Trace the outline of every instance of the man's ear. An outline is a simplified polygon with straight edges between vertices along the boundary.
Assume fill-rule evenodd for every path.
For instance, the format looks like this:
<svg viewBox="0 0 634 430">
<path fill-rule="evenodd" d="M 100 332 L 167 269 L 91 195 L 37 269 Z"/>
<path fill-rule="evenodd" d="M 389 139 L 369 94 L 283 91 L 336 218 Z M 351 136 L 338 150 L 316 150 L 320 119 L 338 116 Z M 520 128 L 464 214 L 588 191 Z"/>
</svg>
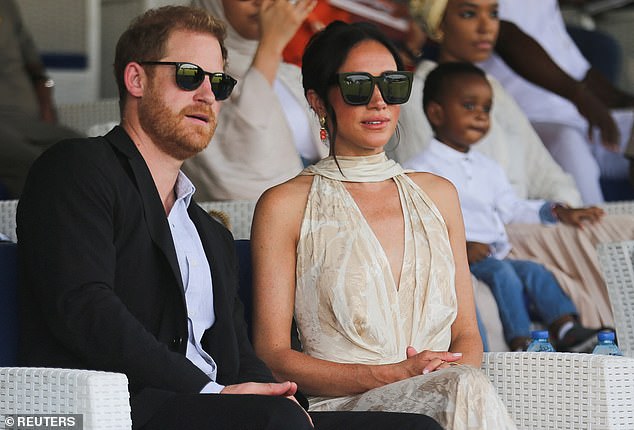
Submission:
<svg viewBox="0 0 634 430">
<path fill-rule="evenodd" d="M 427 105 L 426 111 L 425 111 L 428 119 L 430 123 L 433 127 L 438 127 L 442 125 L 444 121 L 444 111 L 441 105 L 436 102 L 432 101 Z"/>
<path fill-rule="evenodd" d="M 131 62 L 126 65 L 124 72 L 124 82 L 127 90 L 130 95 L 134 97 L 142 97 L 147 80 L 147 76 L 141 65 L 135 62 Z"/>
<path fill-rule="evenodd" d="M 319 118 L 326 116 L 327 112 L 326 107 L 324 102 L 314 90 L 311 89 L 307 91 L 306 96 L 308 103 L 313 110 Z"/>
</svg>

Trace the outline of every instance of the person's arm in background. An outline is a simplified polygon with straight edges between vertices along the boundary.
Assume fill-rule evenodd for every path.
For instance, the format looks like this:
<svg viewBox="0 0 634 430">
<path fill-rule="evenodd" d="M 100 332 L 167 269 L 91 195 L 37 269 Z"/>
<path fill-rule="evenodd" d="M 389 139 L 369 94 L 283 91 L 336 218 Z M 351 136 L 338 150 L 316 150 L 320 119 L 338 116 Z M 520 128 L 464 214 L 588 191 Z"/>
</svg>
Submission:
<svg viewBox="0 0 634 430">
<path fill-rule="evenodd" d="M 52 94 L 53 82 L 47 75 L 39 53 L 28 30 L 25 26 L 23 22 L 18 9 L 12 0 L 9 6 L 13 8 L 11 15 L 15 21 L 15 29 L 24 63 L 24 67 L 30 78 L 37 98 L 40 110 L 40 116 L 43 121 L 55 123 L 57 119 Z"/>
<path fill-rule="evenodd" d="M 286 2 L 275 2 L 271 0 L 263 0 L 259 14 L 261 33 L 261 38 L 251 66 L 258 69 L 271 84 L 274 82 L 278 68 L 282 60 L 282 52 L 299 28 L 304 20 L 316 5 L 316 0 L 300 0 L 296 3 Z"/>
<path fill-rule="evenodd" d="M 53 93 L 54 81 L 46 75 L 45 69 L 41 63 L 33 63 L 25 65 L 31 79 L 38 102 L 40 110 L 40 116 L 43 121 L 53 123 L 57 123 L 57 116 L 53 99 Z"/>
<path fill-rule="evenodd" d="M 499 56 L 518 74 L 529 81 L 561 96 L 571 101 L 588 121 L 591 129 L 595 127 L 600 128 L 603 144 L 612 148 L 618 141 L 619 133 L 615 123 L 610 114 L 609 107 L 622 107 L 627 104 L 634 105 L 634 99 L 629 95 L 615 88 L 595 70 L 591 68 L 582 82 L 574 79 L 565 72 L 554 62 L 541 45 L 511 22 L 501 20 L 499 37 L 495 49 Z"/>
</svg>

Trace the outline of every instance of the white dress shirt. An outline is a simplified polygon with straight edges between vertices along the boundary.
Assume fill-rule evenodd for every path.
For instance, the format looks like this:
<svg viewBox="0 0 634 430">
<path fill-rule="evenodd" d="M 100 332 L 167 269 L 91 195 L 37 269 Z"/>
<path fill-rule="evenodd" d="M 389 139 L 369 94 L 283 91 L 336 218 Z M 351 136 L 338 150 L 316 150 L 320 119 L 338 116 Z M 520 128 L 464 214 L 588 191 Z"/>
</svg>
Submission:
<svg viewBox="0 0 634 430">
<path fill-rule="evenodd" d="M 541 223 L 540 210 L 547 202 L 543 200 L 528 200 L 519 198 L 509 182 L 503 170 L 495 161 L 476 151 L 470 151 L 466 153 L 460 152 L 433 138 L 428 148 L 404 163 L 403 167 L 419 171 L 427 171 L 443 177 L 452 182 L 457 189 L 464 220 L 467 241 L 489 244 L 494 258 L 503 259 L 510 252 L 511 246 L 504 225 L 512 223 Z"/>
<path fill-rule="evenodd" d="M 217 367 L 212 357 L 204 351 L 200 343 L 203 333 L 214 324 L 215 320 L 211 271 L 204 249 L 196 228 L 189 216 L 187 210 L 194 192 L 195 188 L 185 174 L 180 171 L 175 186 L 176 200 L 168 216 L 168 220 L 177 256 L 185 293 L 188 318 L 188 339 L 186 357 L 206 374 L 212 380 L 202 389 L 200 393 L 219 393 L 225 386 L 216 383 Z"/>
</svg>

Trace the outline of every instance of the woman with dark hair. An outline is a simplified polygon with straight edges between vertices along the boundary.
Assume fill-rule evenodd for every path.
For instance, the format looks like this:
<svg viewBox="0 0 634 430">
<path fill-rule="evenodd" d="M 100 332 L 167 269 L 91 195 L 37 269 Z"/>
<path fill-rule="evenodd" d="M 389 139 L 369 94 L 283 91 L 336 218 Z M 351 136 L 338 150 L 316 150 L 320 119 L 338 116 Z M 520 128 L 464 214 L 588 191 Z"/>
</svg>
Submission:
<svg viewBox="0 0 634 430">
<path fill-rule="evenodd" d="M 403 70 L 395 49 L 380 31 L 370 24 L 334 22 L 310 41 L 301 63 L 305 96 L 322 123 L 321 138 L 329 138 L 331 156 L 306 169 L 298 176 L 265 192 L 258 202 L 252 229 L 255 298 L 254 343 L 257 351 L 278 378 L 295 380 L 303 391 L 310 395 L 311 410 L 378 410 L 414 412 L 431 415 L 446 429 L 516 428 L 479 366 L 482 358 L 482 345 L 476 323 L 472 289 L 466 258 L 464 229 L 455 188 L 446 180 L 427 173 L 407 173 L 395 162 L 387 159 L 383 148 L 395 131 L 401 106 L 410 96 L 411 74 Z M 294 315 L 304 352 L 291 349 L 291 323 Z"/>
</svg>

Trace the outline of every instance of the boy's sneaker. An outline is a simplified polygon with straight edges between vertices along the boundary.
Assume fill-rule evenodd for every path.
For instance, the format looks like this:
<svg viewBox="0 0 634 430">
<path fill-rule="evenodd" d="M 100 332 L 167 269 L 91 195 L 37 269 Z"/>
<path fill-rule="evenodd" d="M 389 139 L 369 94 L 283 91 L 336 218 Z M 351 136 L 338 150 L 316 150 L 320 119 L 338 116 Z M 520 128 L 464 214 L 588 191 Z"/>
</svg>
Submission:
<svg viewBox="0 0 634 430">
<path fill-rule="evenodd" d="M 591 353 L 597 341 L 597 334 L 600 329 L 590 329 L 576 323 L 565 335 L 564 337 L 557 342 L 557 350 L 561 352 L 574 352 Z"/>
</svg>

